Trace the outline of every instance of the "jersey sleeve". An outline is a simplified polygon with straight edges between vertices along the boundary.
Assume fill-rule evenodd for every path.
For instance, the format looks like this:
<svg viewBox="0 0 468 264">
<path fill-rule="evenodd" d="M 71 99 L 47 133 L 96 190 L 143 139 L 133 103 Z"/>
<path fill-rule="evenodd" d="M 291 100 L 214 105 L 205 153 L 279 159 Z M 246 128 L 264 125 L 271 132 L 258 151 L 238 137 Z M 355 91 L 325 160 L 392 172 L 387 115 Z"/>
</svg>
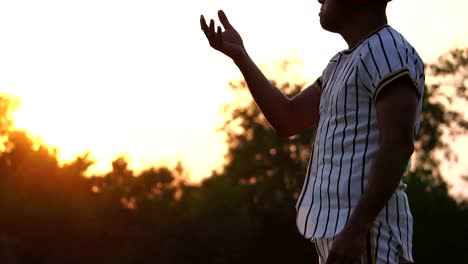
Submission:
<svg viewBox="0 0 468 264">
<path fill-rule="evenodd" d="M 358 69 L 359 71 L 359 78 L 366 87 L 375 101 L 381 91 L 393 81 L 406 75 L 410 77 L 414 85 L 413 87 L 419 98 L 421 98 L 424 87 L 421 81 L 424 77 L 424 69 L 423 62 L 415 51 L 409 44 L 402 41 L 398 42 L 391 32 L 387 34 L 379 35 L 371 41 L 367 41 L 366 45 L 359 55 Z"/>
</svg>

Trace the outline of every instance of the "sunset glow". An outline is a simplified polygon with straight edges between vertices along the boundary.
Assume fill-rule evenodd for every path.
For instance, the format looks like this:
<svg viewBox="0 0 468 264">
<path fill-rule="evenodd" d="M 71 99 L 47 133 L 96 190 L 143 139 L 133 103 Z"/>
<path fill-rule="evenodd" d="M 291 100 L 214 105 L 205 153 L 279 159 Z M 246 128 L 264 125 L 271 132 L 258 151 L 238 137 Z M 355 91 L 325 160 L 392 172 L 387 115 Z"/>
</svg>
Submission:
<svg viewBox="0 0 468 264">
<path fill-rule="evenodd" d="M 62 163 L 88 152 L 96 162 L 89 174 L 109 171 L 112 159 L 125 154 L 135 170 L 166 164 L 172 167 L 180 159 L 191 173 L 191 180 L 197 181 L 221 165 L 226 148 L 223 135 L 215 132 L 223 123 L 222 106 L 233 99 L 227 82 L 241 79 L 240 73 L 229 59 L 210 49 L 198 24 L 200 14 L 212 19 L 218 9 L 224 9 L 233 24 L 242 35 L 248 51 L 271 78 L 279 74 L 275 65 L 284 60 L 297 60 L 300 68 L 290 74 L 291 82 L 313 80 L 321 71 L 333 54 L 346 47 L 340 37 L 323 31 L 318 22 L 319 3 L 308 0 L 272 1 L 251 1 L 203 0 L 199 1 L 99 0 L 65 1 L 58 0 L 26 1 L 3 1 L 0 6 L 0 92 L 20 99 L 21 103 L 15 117 L 16 127 L 41 138 L 42 142 L 57 149 Z M 468 8 L 468 2 L 464 0 L 419 0 L 407 1 L 395 0 L 389 4 L 389 23 L 410 39 L 426 61 L 433 61 L 449 48 L 468 46 L 468 20 L 465 13 Z"/>
</svg>

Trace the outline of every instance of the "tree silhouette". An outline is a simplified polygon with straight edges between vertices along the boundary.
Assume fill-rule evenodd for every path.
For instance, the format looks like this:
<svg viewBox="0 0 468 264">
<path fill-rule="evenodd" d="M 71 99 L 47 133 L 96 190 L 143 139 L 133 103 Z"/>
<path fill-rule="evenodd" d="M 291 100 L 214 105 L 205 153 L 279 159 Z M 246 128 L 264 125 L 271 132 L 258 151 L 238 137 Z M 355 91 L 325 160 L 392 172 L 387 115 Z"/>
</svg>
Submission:
<svg viewBox="0 0 468 264">
<path fill-rule="evenodd" d="M 436 154 L 440 152 L 444 153 L 443 158 L 445 162 L 458 160 L 450 147 L 450 140 L 462 135 L 466 135 L 468 123 L 461 110 L 453 107 L 455 101 L 465 105 L 468 100 L 468 94 L 466 88 L 468 81 L 468 49 L 455 49 L 441 56 L 438 62 L 428 65 L 427 75 L 438 78 L 426 87 L 426 96 L 424 100 L 421 128 L 416 146 L 416 169 L 407 175 L 408 193 L 415 221 L 414 247 L 416 261 L 423 263 L 468 263 L 468 246 L 464 237 L 459 235 L 460 230 L 468 230 L 468 210 L 466 201 L 458 202 L 455 198 L 450 196 L 448 184 L 442 178 L 442 174 L 439 168 L 442 161 Z M 437 238 L 436 241 L 453 241 L 449 244 L 432 242 L 431 238 Z"/>
</svg>

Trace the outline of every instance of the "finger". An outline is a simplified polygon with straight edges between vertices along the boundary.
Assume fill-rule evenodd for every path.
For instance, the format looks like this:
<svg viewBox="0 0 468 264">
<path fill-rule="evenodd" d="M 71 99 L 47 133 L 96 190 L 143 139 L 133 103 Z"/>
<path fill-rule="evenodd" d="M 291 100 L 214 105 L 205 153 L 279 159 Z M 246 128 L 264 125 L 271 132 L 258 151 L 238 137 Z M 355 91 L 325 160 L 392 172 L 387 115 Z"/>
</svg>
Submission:
<svg viewBox="0 0 468 264">
<path fill-rule="evenodd" d="M 212 46 L 213 48 L 214 44 L 214 38 L 213 34 L 210 34 L 210 30 L 203 16 L 201 19 L 201 23 L 202 29 L 211 47 Z"/>
<path fill-rule="evenodd" d="M 210 23 L 208 30 L 208 33 L 210 44 L 214 47 L 216 39 L 215 38 L 214 20 L 212 19 L 211 18 Z"/>
<path fill-rule="evenodd" d="M 205 30 L 208 26 L 207 27 L 206 21 L 203 15 L 201 15 L 200 18 L 200 23 L 201 29 L 205 31 Z"/>
<path fill-rule="evenodd" d="M 214 40 L 215 30 L 215 26 L 214 21 L 212 18 L 210 21 L 209 30 L 210 35 Z"/>
<path fill-rule="evenodd" d="M 219 10 L 218 12 L 218 16 L 220 21 L 226 30 L 226 28 L 232 28 L 232 26 L 229 21 L 225 13 L 223 12 L 225 11 Z"/>
<path fill-rule="evenodd" d="M 222 47 L 223 39 L 222 34 L 222 30 L 220 26 L 217 27 L 216 38 L 216 44 L 217 48 L 221 48 Z"/>
<path fill-rule="evenodd" d="M 208 30 L 208 26 L 203 15 L 200 18 L 200 22 L 201 28 L 208 39 L 209 40 Z"/>
</svg>

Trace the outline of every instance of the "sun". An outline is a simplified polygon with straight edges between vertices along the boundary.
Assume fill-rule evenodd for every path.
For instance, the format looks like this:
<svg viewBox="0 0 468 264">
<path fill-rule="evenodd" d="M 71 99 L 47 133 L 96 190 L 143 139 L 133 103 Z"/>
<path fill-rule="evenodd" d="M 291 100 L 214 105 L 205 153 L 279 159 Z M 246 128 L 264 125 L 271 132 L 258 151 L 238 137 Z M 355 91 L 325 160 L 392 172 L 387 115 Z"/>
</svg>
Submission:
<svg viewBox="0 0 468 264">
<path fill-rule="evenodd" d="M 103 135 L 99 135 L 99 130 L 94 130 L 95 136 L 91 137 L 87 137 L 84 131 L 88 131 L 95 124 L 88 123 L 80 129 L 76 124 L 72 127 L 71 120 L 63 117 L 74 115 L 68 111 L 70 109 L 52 109 L 51 104 L 47 104 L 47 100 L 27 100 L 27 97 L 19 100 L 20 102 L 12 115 L 15 130 L 26 131 L 31 140 L 37 145 L 41 145 L 53 150 L 59 163 L 65 164 L 74 160 L 78 157 L 89 153 L 89 159 L 96 160 L 91 150 L 91 146 Z M 87 174 L 98 174 L 106 172 L 111 169 L 110 163 L 106 165 L 101 162 L 98 162 L 91 166 Z M 109 157 L 115 157 L 117 153 L 107 153 Z"/>
</svg>

